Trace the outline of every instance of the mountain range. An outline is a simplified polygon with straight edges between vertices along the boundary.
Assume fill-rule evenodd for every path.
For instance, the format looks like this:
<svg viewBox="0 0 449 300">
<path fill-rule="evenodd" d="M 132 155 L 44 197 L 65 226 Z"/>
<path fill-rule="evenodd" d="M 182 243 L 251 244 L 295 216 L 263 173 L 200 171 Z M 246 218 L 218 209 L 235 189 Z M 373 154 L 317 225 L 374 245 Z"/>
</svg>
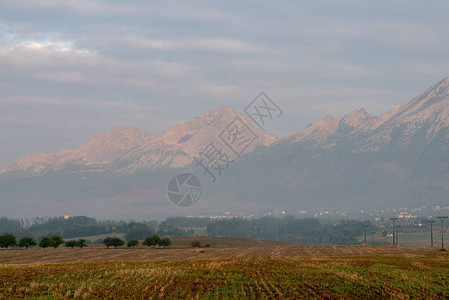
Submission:
<svg viewBox="0 0 449 300">
<path fill-rule="evenodd" d="M 83 168 L 91 170 L 95 169 L 103 171 L 112 169 L 114 172 L 130 174 L 163 168 L 176 168 L 185 167 L 192 163 L 193 158 L 210 143 L 223 144 L 217 135 L 238 116 L 248 125 L 252 121 L 246 115 L 236 113 L 232 107 L 224 107 L 200 116 L 191 121 L 173 126 L 159 135 L 154 133 L 142 132 L 133 126 L 120 126 L 107 133 L 95 137 L 80 147 L 74 150 L 65 150 L 52 154 L 33 153 L 15 161 L 0 170 L 0 174 L 13 173 L 22 177 L 33 176 L 54 171 L 77 168 L 81 173 Z M 258 146 L 268 146 L 278 140 L 276 136 L 265 132 L 253 123 L 252 129 L 258 137 L 242 154 L 250 153 Z"/>
<path fill-rule="evenodd" d="M 143 132 L 134 127 L 120 126 L 110 132 L 95 137 L 77 149 L 48 154 L 33 153 L 15 161 L 0 170 L 0 211 L 13 216 L 60 215 L 84 214 L 100 217 L 148 217 L 160 215 L 199 214 L 221 214 L 225 211 L 242 212 L 260 212 L 277 208 L 286 209 L 293 213 L 306 210 L 357 210 L 375 208 L 419 207 L 425 205 L 448 205 L 449 189 L 449 78 L 440 81 L 412 100 L 377 117 L 372 116 L 363 109 L 355 110 L 339 119 L 329 115 L 296 134 L 282 138 L 266 132 L 244 114 L 237 113 L 232 107 L 220 108 L 200 116 L 191 121 L 176 125 L 160 134 Z M 245 124 L 255 138 L 239 155 L 228 151 L 232 164 L 215 183 L 195 163 L 194 158 L 212 144 L 221 149 L 229 149 L 221 136 L 236 118 Z M 190 208 L 180 209 L 170 204 L 166 197 L 167 184 L 172 176 L 186 171 L 195 173 L 203 183 L 203 194 L 199 203 Z"/>
</svg>

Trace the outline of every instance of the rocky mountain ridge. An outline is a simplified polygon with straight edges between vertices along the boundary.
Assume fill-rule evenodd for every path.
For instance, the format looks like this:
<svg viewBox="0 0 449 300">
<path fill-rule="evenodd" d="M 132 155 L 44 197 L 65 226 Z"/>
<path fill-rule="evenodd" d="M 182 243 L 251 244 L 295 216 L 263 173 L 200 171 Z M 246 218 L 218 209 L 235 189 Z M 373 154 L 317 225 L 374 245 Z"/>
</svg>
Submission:
<svg viewBox="0 0 449 300">
<path fill-rule="evenodd" d="M 60 170 L 66 167 L 75 165 L 80 166 L 103 165 L 111 162 L 133 149 L 151 140 L 156 137 L 155 133 L 142 132 L 135 127 L 129 126 L 120 126 L 107 133 L 96 136 L 75 150 L 68 149 L 55 153 L 32 153 L 13 162 L 0 170 L 0 174 L 11 172 L 22 172 L 28 174 L 37 174 Z"/>
<path fill-rule="evenodd" d="M 346 143 L 354 143 L 358 151 L 378 151 L 392 143 L 397 147 L 409 145 L 415 141 L 424 145 L 429 145 L 440 134 L 446 134 L 449 124 L 449 77 L 438 82 L 423 93 L 410 101 L 400 106 L 397 106 L 379 117 L 370 119 L 362 126 L 356 129 L 346 138 L 341 142 Z"/>
<path fill-rule="evenodd" d="M 26 175 L 34 175 L 61 170 L 68 167 L 90 167 L 94 165 L 102 166 L 110 170 L 111 168 L 118 173 L 133 173 L 161 168 L 171 168 L 184 167 L 192 163 L 194 157 L 212 142 L 219 150 L 227 147 L 219 138 L 219 134 L 238 116 L 256 135 L 256 139 L 242 154 L 248 153 L 260 146 L 269 146 L 278 139 L 275 135 L 264 132 L 261 128 L 245 115 L 236 113 L 232 107 L 223 107 L 199 116 L 193 120 L 173 126 L 159 135 L 152 133 L 143 132 L 132 126 L 119 126 L 110 132 L 95 137 L 75 150 L 68 149 L 55 153 L 46 154 L 42 153 L 33 153 L 15 161 L 0 170 L 0 174 L 11 172 L 21 172 Z M 228 151 L 230 157 L 232 152 Z"/>
<path fill-rule="evenodd" d="M 293 144 L 307 142 L 319 147 L 330 147 L 343 144 L 354 144 L 354 151 L 366 152 L 379 150 L 391 143 L 393 132 L 400 130 L 401 134 L 393 141 L 399 145 L 410 144 L 414 136 L 425 129 L 421 143 L 429 144 L 435 137 L 449 126 L 449 77 L 437 83 L 416 98 L 377 117 L 373 117 L 362 108 L 345 115 L 339 120 L 329 115 L 296 134 L 278 140 L 275 135 L 265 133 L 245 115 L 236 113 L 232 107 L 220 108 L 199 116 L 191 121 L 176 125 L 159 135 L 143 132 L 134 127 L 120 126 L 108 133 L 95 137 L 77 149 L 73 150 L 64 150 L 53 154 L 33 153 L 15 161 L 0 170 L 0 174 L 19 171 L 30 174 L 36 174 L 59 170 L 69 166 L 85 166 L 114 164 L 107 168 L 116 168 L 116 172 L 131 173 L 157 169 L 162 167 L 175 168 L 188 166 L 195 156 L 211 142 L 223 148 L 227 148 L 217 136 L 236 117 L 242 118 L 256 134 L 258 138 L 243 154 L 249 153 L 259 146 L 269 146 L 276 142 Z"/>
<path fill-rule="evenodd" d="M 12 177 L 13 170 L 0 174 L 0 202 L 2 210 L 18 216 L 53 215 L 80 215 L 130 217 L 140 216 L 144 218 L 163 215 L 217 215 L 226 211 L 243 212 L 261 212 L 281 208 L 294 214 L 300 211 L 357 211 L 369 209 L 429 207 L 435 205 L 449 208 L 449 91 L 449 79 L 446 78 L 410 101 L 374 118 L 361 108 L 338 119 L 328 116 L 294 135 L 281 139 L 265 133 L 247 118 L 229 107 L 215 110 L 185 123 L 176 125 L 159 135 L 136 140 L 104 160 L 86 149 L 101 149 L 101 146 L 80 147 L 85 151 L 76 150 L 38 157 L 38 165 L 17 164 L 18 168 L 37 170 L 29 177 Z M 191 164 L 194 156 L 212 141 L 219 148 L 226 149 L 218 136 L 235 118 L 239 118 L 252 129 L 258 138 L 215 184 L 200 169 Z M 167 184 L 172 177 L 182 172 L 190 172 L 197 175 L 203 186 L 201 199 L 195 206 L 181 210 L 173 207 L 167 199 Z M 64 164 L 73 157 L 73 152 L 82 153 L 83 164 Z M 53 168 L 52 165 L 77 166 L 77 169 Z M 99 164 L 98 169 L 86 162 Z"/>
</svg>

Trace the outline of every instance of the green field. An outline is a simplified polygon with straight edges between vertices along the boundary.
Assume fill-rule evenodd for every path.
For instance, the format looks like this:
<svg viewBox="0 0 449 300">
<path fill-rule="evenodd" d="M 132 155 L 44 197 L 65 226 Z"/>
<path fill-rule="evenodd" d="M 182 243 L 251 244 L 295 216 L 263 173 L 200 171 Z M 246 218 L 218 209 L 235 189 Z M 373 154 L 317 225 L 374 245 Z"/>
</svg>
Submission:
<svg viewBox="0 0 449 300">
<path fill-rule="evenodd" d="M 200 298 L 206 299 L 237 298 L 249 298 L 253 299 L 268 298 L 352 298 L 356 297 L 383 298 L 449 298 L 449 260 L 448 253 L 437 253 L 422 255 L 391 255 L 350 257 L 346 256 L 326 257 L 255 258 L 227 259 L 142 261 L 74 263 L 33 265 L 8 265 L 0 266 L 0 298 L 60 298 L 64 297 L 89 298 L 177 298 L 181 299 Z"/>
<path fill-rule="evenodd" d="M 430 232 L 398 232 L 399 246 L 416 247 L 425 247 L 430 246 L 430 238 L 431 240 Z M 380 234 L 382 233 L 376 233 L 373 238 L 374 244 L 382 245 L 381 244 L 387 245 L 391 245 L 392 241 L 392 237 L 385 237 Z M 434 231 L 434 246 L 441 247 L 441 232 L 438 231 Z M 371 235 L 367 235 L 367 244 L 370 245 L 372 244 L 372 239 Z M 358 236 L 357 240 L 362 243 L 364 242 L 364 236 Z M 445 234 L 445 239 L 449 238 Z"/>
</svg>

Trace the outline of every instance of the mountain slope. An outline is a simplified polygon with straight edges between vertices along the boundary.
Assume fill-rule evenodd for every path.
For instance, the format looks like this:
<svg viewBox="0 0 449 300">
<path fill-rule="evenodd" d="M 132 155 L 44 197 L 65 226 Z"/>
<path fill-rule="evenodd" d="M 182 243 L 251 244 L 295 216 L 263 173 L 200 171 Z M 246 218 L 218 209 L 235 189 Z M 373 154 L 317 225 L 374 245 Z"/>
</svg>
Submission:
<svg viewBox="0 0 449 300">
<path fill-rule="evenodd" d="M 329 137 L 333 135 L 337 131 L 338 127 L 338 120 L 331 115 L 327 115 L 326 117 L 319 121 L 315 123 L 308 126 L 307 128 L 300 132 L 291 136 L 282 139 L 281 141 L 289 143 L 307 142 L 305 141 L 311 142 L 314 144 L 320 144 L 326 142 Z"/>
<path fill-rule="evenodd" d="M 346 210 L 393 207 L 417 207 L 433 205 L 447 206 L 449 197 L 449 78 L 439 82 L 422 94 L 403 105 L 395 108 L 377 118 L 373 118 L 361 111 L 352 115 L 361 117 L 350 118 L 343 117 L 338 126 L 344 122 L 353 124 L 346 135 L 339 135 L 337 129 L 322 142 L 311 147 L 306 139 L 298 140 L 293 144 L 279 143 L 254 155 L 250 155 L 245 161 L 237 165 L 235 171 L 236 177 L 226 183 L 243 198 L 256 198 L 265 203 L 271 199 L 282 199 L 283 208 L 322 209 Z M 251 170 L 258 177 L 248 176 L 247 170 Z M 356 122 L 348 122 L 349 118 Z M 238 184 L 244 180 L 244 185 Z"/>
<path fill-rule="evenodd" d="M 363 109 L 353 111 L 349 114 L 343 116 L 339 122 L 338 127 L 335 133 L 336 137 L 343 137 L 349 134 L 365 125 L 368 121 L 374 118 Z"/>
<path fill-rule="evenodd" d="M 219 138 L 219 134 L 236 118 L 240 118 L 256 135 L 256 139 L 245 150 L 242 154 L 246 154 L 261 146 L 268 146 L 277 140 L 277 136 L 263 132 L 247 115 L 236 113 L 232 107 L 224 107 L 199 116 L 193 120 L 173 126 L 158 136 L 153 133 L 142 132 L 134 127 L 121 126 L 105 134 L 95 137 L 77 149 L 73 150 L 65 150 L 52 154 L 33 153 L 15 161 L 0 170 L 0 174 L 11 172 L 20 172 L 24 175 L 36 175 L 75 166 L 82 171 L 84 167 L 100 166 L 120 173 L 133 173 L 161 168 L 173 168 L 184 167 L 192 163 L 194 158 L 212 142 L 220 149 L 228 154 L 230 160 L 234 159 L 235 155 Z"/>
<path fill-rule="evenodd" d="M 21 172 L 25 174 L 32 175 L 60 170 L 69 166 L 80 166 L 101 165 L 108 164 L 131 150 L 151 140 L 156 136 L 154 133 L 142 132 L 137 128 L 129 126 L 120 126 L 107 133 L 96 136 L 80 147 L 74 150 L 67 149 L 56 153 L 47 154 L 41 153 L 33 153 L 15 161 L 0 170 L 0 174 L 10 172 Z"/>
<path fill-rule="evenodd" d="M 358 151 L 378 151 L 385 147 L 393 144 L 398 147 L 409 145 L 416 143 L 420 145 L 427 145 L 431 144 L 434 138 L 446 131 L 449 125 L 449 78 L 440 81 L 420 95 L 403 105 L 396 107 L 382 115 L 369 121 L 363 126 L 349 136 L 343 143 L 354 143 Z"/>
<path fill-rule="evenodd" d="M 234 159 L 235 155 L 223 141 L 219 139 L 219 134 L 238 117 L 258 136 L 242 154 L 251 153 L 256 147 L 263 146 L 268 146 L 277 140 L 277 136 L 266 133 L 261 129 L 249 118 L 245 115 L 236 113 L 232 107 L 226 107 L 220 108 L 199 116 L 193 120 L 172 127 L 158 136 L 123 156 L 119 158 L 116 162 L 118 172 L 131 173 L 152 170 L 163 167 L 177 168 L 189 166 L 195 157 L 211 143 L 228 155 L 230 160 Z"/>
</svg>

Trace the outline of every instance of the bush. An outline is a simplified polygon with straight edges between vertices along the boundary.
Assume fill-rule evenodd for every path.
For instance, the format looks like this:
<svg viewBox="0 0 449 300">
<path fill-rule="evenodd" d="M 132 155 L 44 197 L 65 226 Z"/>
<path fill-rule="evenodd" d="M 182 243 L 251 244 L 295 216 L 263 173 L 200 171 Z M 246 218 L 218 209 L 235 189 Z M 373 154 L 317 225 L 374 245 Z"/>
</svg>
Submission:
<svg viewBox="0 0 449 300">
<path fill-rule="evenodd" d="M 44 249 L 46 249 L 46 248 L 51 246 L 52 245 L 51 242 L 50 238 L 44 236 L 39 243 L 38 246 Z"/>
<path fill-rule="evenodd" d="M 28 237 L 23 237 L 25 238 L 20 239 L 19 243 L 19 247 L 23 247 L 27 249 L 30 247 L 33 247 L 37 245 L 36 239 Z"/>
<path fill-rule="evenodd" d="M 63 245 L 65 242 L 60 235 L 52 235 L 50 238 L 51 246 L 55 248 L 55 249 L 61 245 Z"/>
<path fill-rule="evenodd" d="M 157 244 L 160 246 L 167 247 L 171 245 L 171 240 L 168 238 L 163 238 L 159 240 Z"/>
<path fill-rule="evenodd" d="M 192 240 L 191 247 L 195 247 L 200 248 L 201 246 L 201 242 L 198 240 L 194 240 L 193 242 Z"/>
<path fill-rule="evenodd" d="M 154 236 L 148 237 L 144 240 L 143 245 L 150 247 L 150 246 L 154 246 L 158 245 L 158 243 L 160 239 L 160 237 L 156 235 L 152 235 Z"/>
<path fill-rule="evenodd" d="M 139 243 L 137 239 L 133 239 L 127 242 L 127 247 L 134 247 L 138 245 Z"/>
<path fill-rule="evenodd" d="M 73 249 L 75 247 L 76 243 L 76 241 L 74 240 L 70 240 L 65 242 L 65 247 L 69 247 Z"/>
<path fill-rule="evenodd" d="M 78 241 L 77 239 L 75 246 L 77 247 L 84 248 L 82 247 L 87 247 L 87 244 L 85 239 L 79 239 Z"/>
<path fill-rule="evenodd" d="M 124 242 L 122 239 L 114 237 L 108 237 L 103 240 L 103 244 L 107 246 L 108 249 L 110 246 L 114 246 L 116 248 L 125 244 L 125 240 Z"/>
<path fill-rule="evenodd" d="M 105 238 L 102 242 L 108 249 L 111 245 L 112 247 L 112 239 L 114 238 L 110 237 Z"/>
<path fill-rule="evenodd" d="M 0 247 L 4 248 L 8 249 L 7 248 L 15 246 L 17 244 L 16 239 L 16 237 L 11 233 L 5 233 L 0 236 Z"/>
</svg>

